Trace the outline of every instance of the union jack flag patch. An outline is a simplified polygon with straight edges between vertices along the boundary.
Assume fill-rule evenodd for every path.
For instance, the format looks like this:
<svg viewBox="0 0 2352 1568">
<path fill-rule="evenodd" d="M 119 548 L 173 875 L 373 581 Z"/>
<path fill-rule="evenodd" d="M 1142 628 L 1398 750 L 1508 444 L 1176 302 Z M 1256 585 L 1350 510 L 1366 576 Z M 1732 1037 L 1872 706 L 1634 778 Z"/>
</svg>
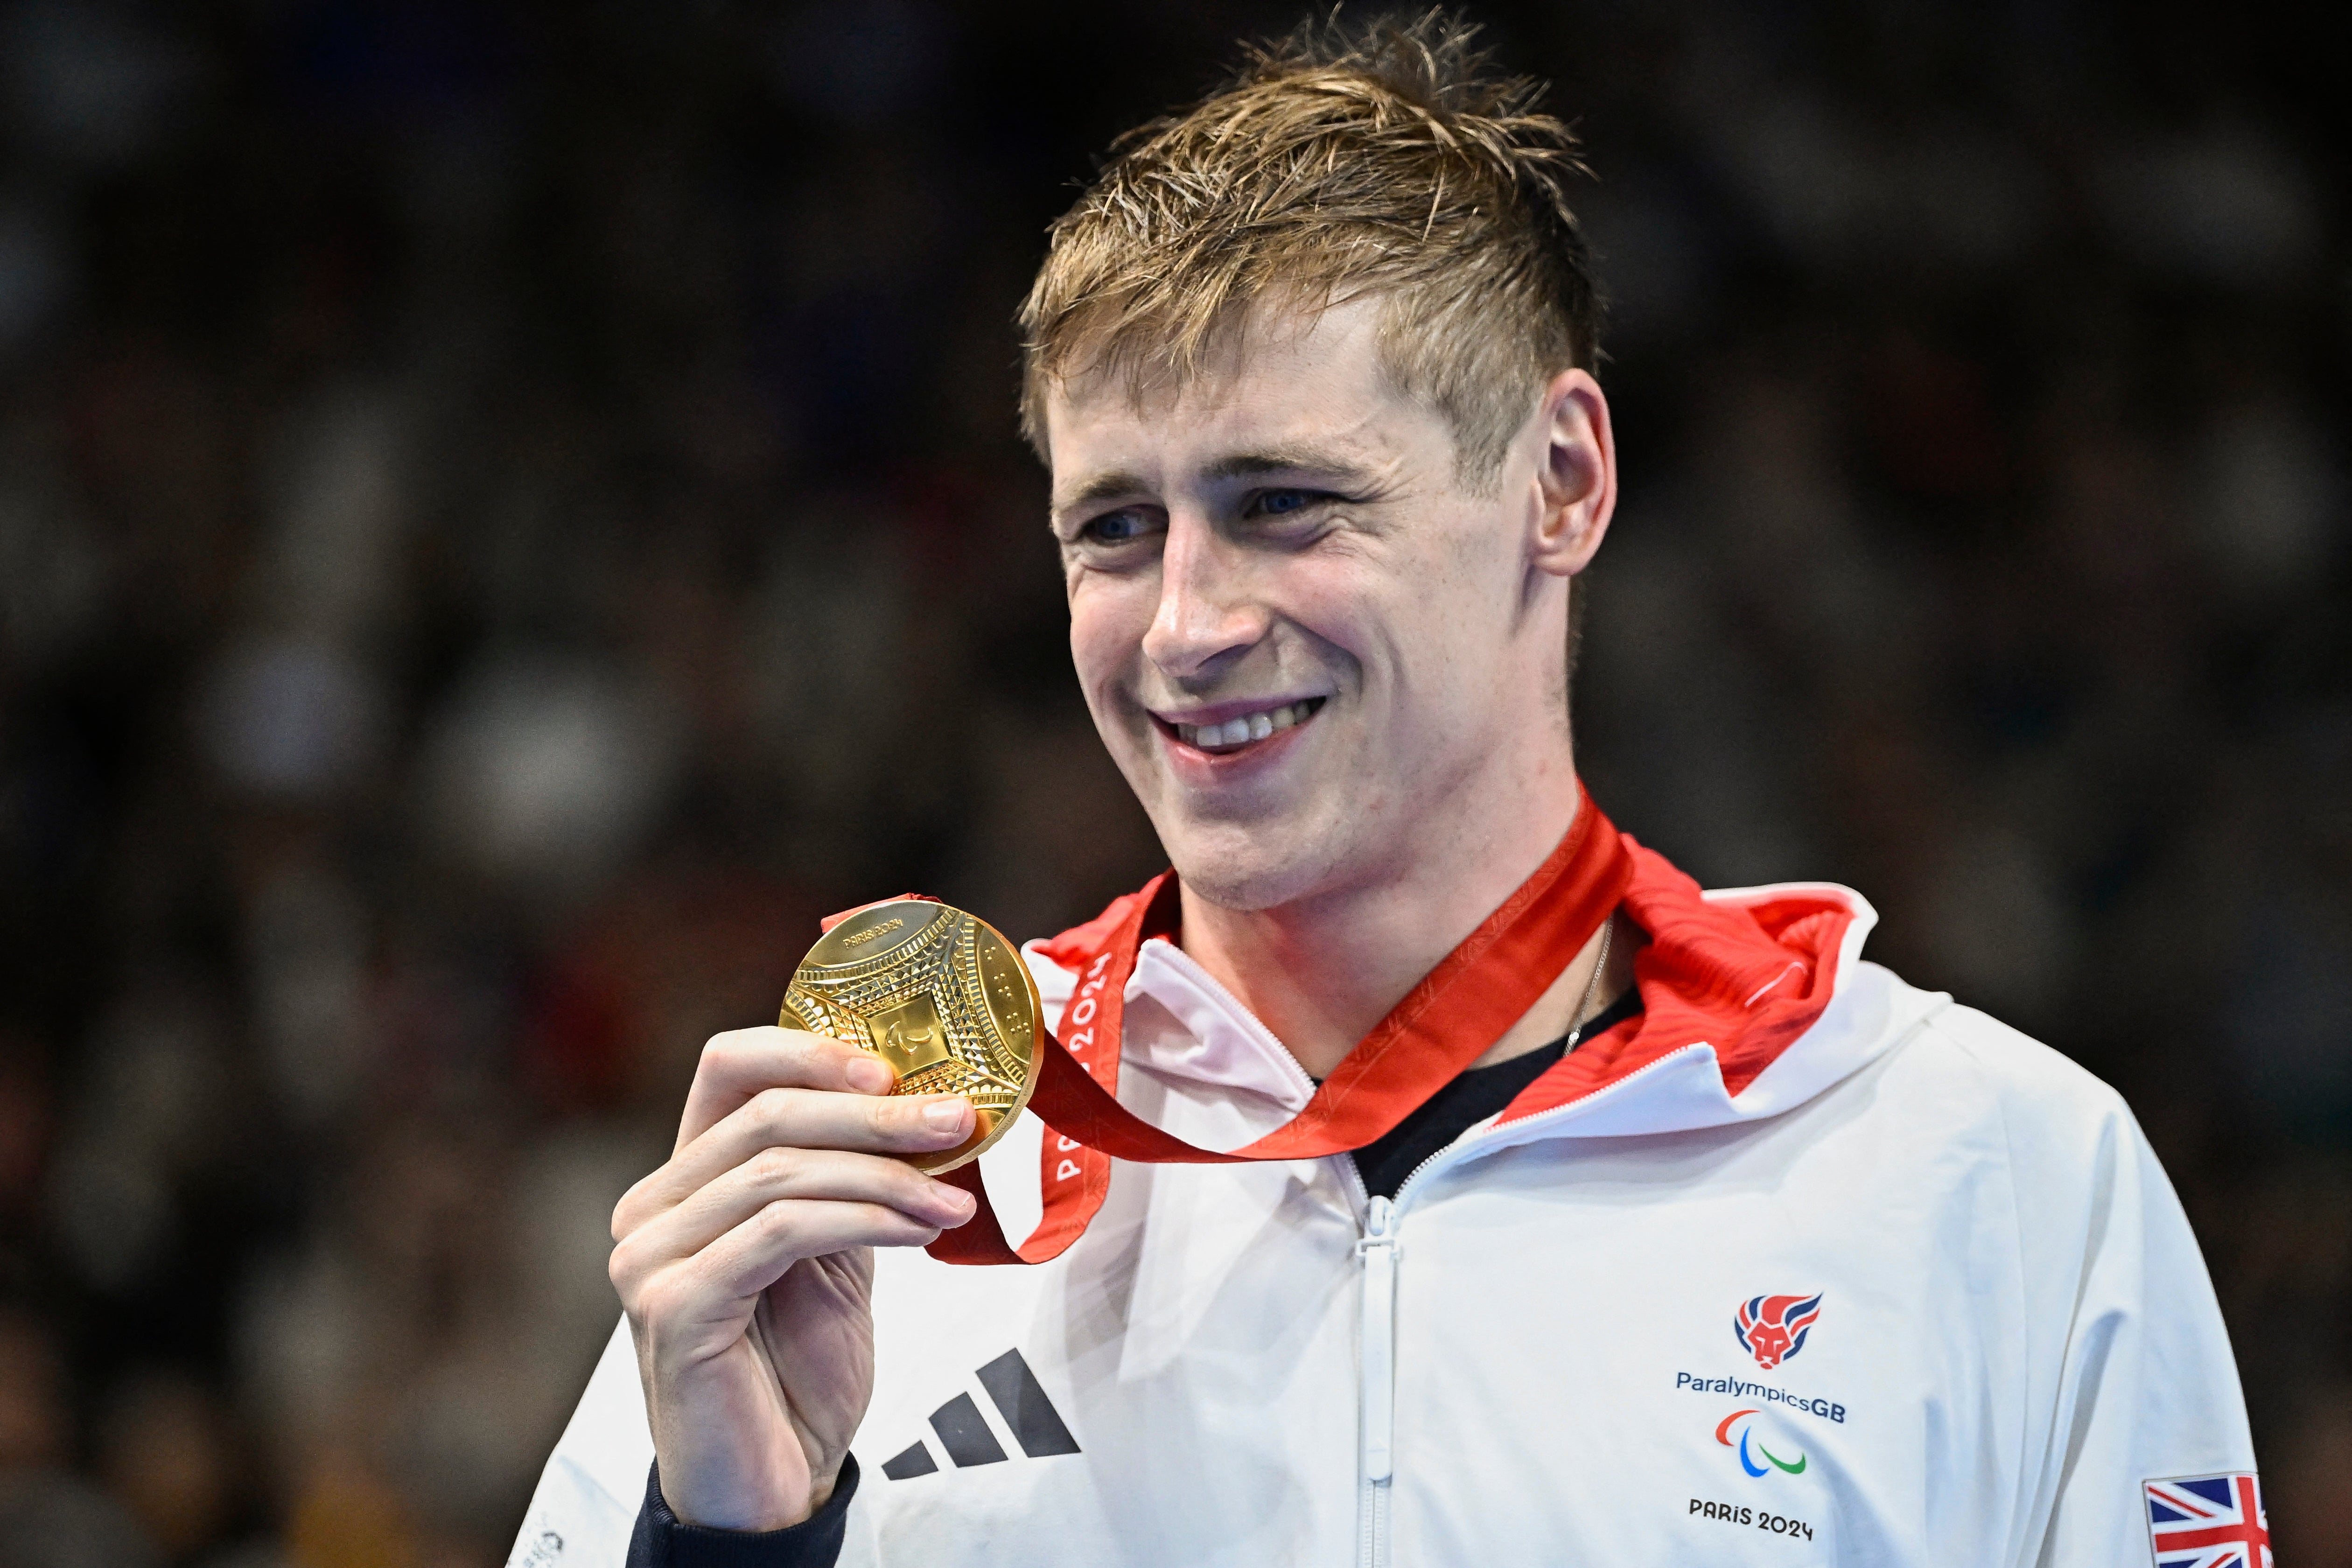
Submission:
<svg viewBox="0 0 2352 1568">
<path fill-rule="evenodd" d="M 2148 1480 L 2143 1483 L 2156 1568 L 2273 1568 L 2273 1556 L 2257 1475 L 2251 1472 Z"/>
</svg>

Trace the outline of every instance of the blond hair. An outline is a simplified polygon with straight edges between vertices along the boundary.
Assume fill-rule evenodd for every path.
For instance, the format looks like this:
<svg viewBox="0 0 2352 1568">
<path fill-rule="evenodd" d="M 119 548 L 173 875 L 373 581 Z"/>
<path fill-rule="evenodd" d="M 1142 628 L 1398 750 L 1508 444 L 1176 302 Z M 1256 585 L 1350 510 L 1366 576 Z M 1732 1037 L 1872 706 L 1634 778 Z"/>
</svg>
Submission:
<svg viewBox="0 0 2352 1568">
<path fill-rule="evenodd" d="M 1596 363 L 1601 301 L 1567 188 L 1584 171 L 1570 128 L 1534 109 L 1541 85 L 1494 75 L 1469 26 L 1435 10 L 1415 20 L 1344 28 L 1335 19 L 1251 48 L 1233 81 L 1189 110 L 1146 124 L 1114 142 L 1109 164 L 1049 231 L 1049 252 L 1019 315 L 1024 360 L 1022 429 L 1045 456 L 1044 401 L 1052 384 L 1103 371 L 1125 377 L 1130 395 L 1192 376 L 1220 340 L 1265 310 L 1312 313 L 1358 297 L 1379 296 L 1383 366 L 1395 387 L 1436 409 L 1453 426 L 1460 474 L 1473 482 L 1490 481 L 1543 388 L 1559 370 Z"/>
</svg>

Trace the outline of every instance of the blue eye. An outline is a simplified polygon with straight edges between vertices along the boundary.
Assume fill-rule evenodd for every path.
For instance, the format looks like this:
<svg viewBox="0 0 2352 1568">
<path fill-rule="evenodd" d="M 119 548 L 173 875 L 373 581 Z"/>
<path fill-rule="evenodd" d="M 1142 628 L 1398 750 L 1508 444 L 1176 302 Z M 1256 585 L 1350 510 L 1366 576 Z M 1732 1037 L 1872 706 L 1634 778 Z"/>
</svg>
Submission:
<svg viewBox="0 0 2352 1568">
<path fill-rule="evenodd" d="M 1140 511 L 1130 509 L 1108 513 L 1091 521 L 1087 526 L 1087 531 L 1098 540 L 1108 542 L 1125 542 L 1140 537 L 1150 530 L 1148 521 Z"/>
<path fill-rule="evenodd" d="M 1330 492 L 1300 488 L 1280 488 L 1258 491 L 1250 497 L 1244 510 L 1244 516 L 1262 519 L 1279 519 L 1294 517 L 1308 511 L 1320 511 L 1327 504 L 1341 499 Z"/>
</svg>

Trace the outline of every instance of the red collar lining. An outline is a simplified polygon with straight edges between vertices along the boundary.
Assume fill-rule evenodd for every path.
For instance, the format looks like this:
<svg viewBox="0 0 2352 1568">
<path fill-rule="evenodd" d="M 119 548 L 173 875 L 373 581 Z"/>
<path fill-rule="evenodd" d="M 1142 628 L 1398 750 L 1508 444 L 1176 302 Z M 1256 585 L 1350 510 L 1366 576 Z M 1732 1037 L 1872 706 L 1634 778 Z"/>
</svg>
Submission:
<svg viewBox="0 0 2352 1568">
<path fill-rule="evenodd" d="M 1738 1096 L 1820 1017 L 1833 995 L 1842 945 L 1857 911 L 1829 892 L 1794 889 L 1736 902 L 1705 898 L 1694 879 L 1625 835 L 1633 869 L 1621 909 L 1651 940 L 1634 960 L 1643 1012 L 1580 1045 L 1528 1086 L 1499 1116 L 1498 1127 L 1581 1100 L 1690 1045 L 1713 1047 L 1727 1095 Z"/>
</svg>

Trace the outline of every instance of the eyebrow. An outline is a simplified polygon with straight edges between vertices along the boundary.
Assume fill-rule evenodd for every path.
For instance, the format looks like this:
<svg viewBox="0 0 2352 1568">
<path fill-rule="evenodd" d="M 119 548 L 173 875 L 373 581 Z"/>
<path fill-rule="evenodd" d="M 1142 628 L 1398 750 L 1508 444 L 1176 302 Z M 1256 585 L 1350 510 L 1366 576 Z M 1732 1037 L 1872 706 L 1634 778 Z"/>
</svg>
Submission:
<svg viewBox="0 0 2352 1568">
<path fill-rule="evenodd" d="M 1202 477 L 1213 481 L 1257 477 L 1275 473 L 1308 472 L 1327 474 L 1336 478 L 1359 476 L 1361 470 L 1354 462 L 1309 447 L 1279 447 L 1262 451 L 1236 453 L 1217 459 L 1202 469 Z M 1068 514 L 1089 505 L 1146 490 L 1150 488 L 1138 474 L 1116 469 L 1095 476 L 1052 507 L 1055 514 Z"/>
<path fill-rule="evenodd" d="M 1337 476 L 1359 473 L 1357 465 L 1333 454 L 1308 447 L 1281 447 L 1261 452 L 1234 454 L 1220 459 L 1205 469 L 1205 477 L 1213 479 L 1255 477 L 1276 472 L 1316 472 Z"/>
<path fill-rule="evenodd" d="M 1058 515 L 1076 510 L 1095 503 L 1139 492 L 1148 488 L 1140 477 L 1124 470 L 1117 470 L 1097 475 L 1066 497 L 1055 500 L 1051 510 Z"/>
</svg>

